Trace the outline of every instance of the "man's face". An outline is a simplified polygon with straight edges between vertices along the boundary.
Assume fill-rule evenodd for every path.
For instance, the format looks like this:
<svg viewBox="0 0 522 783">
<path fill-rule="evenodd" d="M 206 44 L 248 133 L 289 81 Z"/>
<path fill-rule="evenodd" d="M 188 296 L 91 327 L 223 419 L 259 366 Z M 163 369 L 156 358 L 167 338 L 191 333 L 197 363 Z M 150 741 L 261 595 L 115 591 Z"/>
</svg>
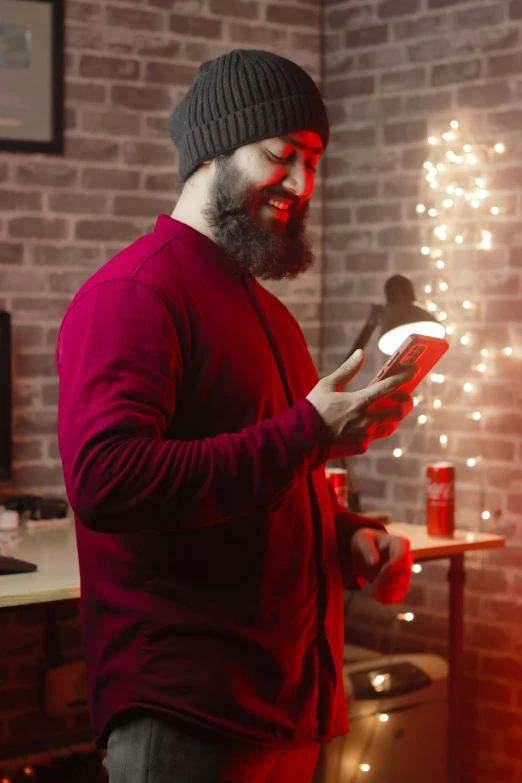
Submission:
<svg viewBox="0 0 522 783">
<path fill-rule="evenodd" d="M 262 279 L 295 278 L 313 263 L 314 256 L 309 239 L 305 235 L 305 225 L 309 210 L 309 200 L 314 188 L 315 180 L 314 171 L 323 148 L 319 135 L 311 131 L 295 131 L 283 138 L 272 138 L 238 148 L 231 156 L 214 159 L 214 174 L 209 190 L 208 200 L 202 212 L 212 230 L 215 242 L 242 268 Z M 283 202 L 283 209 L 270 205 L 269 200 Z"/>
</svg>

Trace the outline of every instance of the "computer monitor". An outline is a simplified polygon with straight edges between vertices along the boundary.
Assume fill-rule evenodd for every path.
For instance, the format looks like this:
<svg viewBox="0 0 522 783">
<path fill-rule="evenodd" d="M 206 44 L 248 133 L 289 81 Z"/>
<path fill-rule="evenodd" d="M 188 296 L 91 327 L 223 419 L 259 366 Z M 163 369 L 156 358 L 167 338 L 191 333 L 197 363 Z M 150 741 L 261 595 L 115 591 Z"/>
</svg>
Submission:
<svg viewBox="0 0 522 783">
<path fill-rule="evenodd" d="M 11 314 L 5 311 L 0 311 L 0 482 L 12 480 L 12 389 L 11 366 Z"/>
</svg>

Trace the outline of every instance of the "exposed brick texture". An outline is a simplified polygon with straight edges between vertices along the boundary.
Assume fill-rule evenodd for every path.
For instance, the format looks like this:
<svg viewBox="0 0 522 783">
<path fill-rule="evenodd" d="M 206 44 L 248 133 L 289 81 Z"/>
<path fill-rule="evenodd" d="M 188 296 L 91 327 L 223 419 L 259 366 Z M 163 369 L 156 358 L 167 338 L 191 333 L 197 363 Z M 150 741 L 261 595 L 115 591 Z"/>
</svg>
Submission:
<svg viewBox="0 0 522 783">
<path fill-rule="evenodd" d="M 466 589 L 464 751 L 461 783 L 492 783 L 522 780 L 522 755 L 520 751 L 522 619 L 520 599 L 522 554 L 522 503 L 520 489 L 522 446 L 519 387 L 521 350 L 522 236 L 520 229 L 520 154 L 522 43 L 521 0 L 427 0 L 423 2 L 326 2 L 323 88 L 329 99 L 334 143 L 327 152 L 324 221 L 323 375 L 336 369 L 364 323 L 372 302 L 384 302 L 384 281 L 394 272 L 410 275 L 418 298 L 425 301 L 424 285 L 437 280 L 420 250 L 425 241 L 416 207 L 420 199 L 424 161 L 431 159 L 427 136 L 441 134 L 453 119 L 459 120 L 473 142 L 506 144 L 506 151 L 483 170 L 492 201 L 503 209 L 497 223 L 487 221 L 495 242 L 489 254 L 463 245 L 449 253 L 447 267 L 438 277 L 449 282 L 447 295 L 434 291 L 429 297 L 448 313 L 459 329 L 441 371 L 447 375 L 443 388 L 427 382 L 423 391 L 430 401 L 439 395 L 444 405 L 423 431 L 416 429 L 417 414 L 429 410 L 426 402 L 387 440 L 374 442 L 365 456 L 354 458 L 352 466 L 360 482 L 364 506 L 390 510 L 393 519 L 425 524 L 424 465 L 433 460 L 452 459 L 457 469 L 457 523 L 462 528 L 506 535 L 507 549 L 466 558 L 468 569 Z M 385 613 L 371 601 L 369 589 L 355 596 L 347 619 L 346 640 L 391 652 L 420 650 L 447 656 L 447 589 L 445 564 L 424 564 L 422 573 L 414 576 L 404 607 L 388 609 L 388 618 L 411 609 L 415 622 L 389 627 Z M 374 334 L 356 388 L 367 382 L 383 361 Z M 372 95 L 331 95 L 338 84 L 373 77 Z M 487 375 L 481 379 L 474 369 L 481 346 L 490 349 Z M 484 461 L 476 472 L 467 467 L 466 458 L 481 452 Z M 474 337 L 473 347 L 463 348 L 458 337 L 469 328 Z M 469 379 L 477 386 L 474 395 L 465 395 L 461 386 Z M 391 456 L 395 446 L 408 447 L 401 460 Z M 484 412 L 480 423 L 466 417 L 476 408 Z M 512 345 L 515 356 L 508 358 L 499 353 L 505 345 Z M 464 299 L 471 299 L 476 307 L 466 313 L 461 306 Z M 441 432 L 450 436 L 446 450 L 438 444 Z M 490 520 L 480 518 L 483 508 L 490 509 Z"/>
</svg>

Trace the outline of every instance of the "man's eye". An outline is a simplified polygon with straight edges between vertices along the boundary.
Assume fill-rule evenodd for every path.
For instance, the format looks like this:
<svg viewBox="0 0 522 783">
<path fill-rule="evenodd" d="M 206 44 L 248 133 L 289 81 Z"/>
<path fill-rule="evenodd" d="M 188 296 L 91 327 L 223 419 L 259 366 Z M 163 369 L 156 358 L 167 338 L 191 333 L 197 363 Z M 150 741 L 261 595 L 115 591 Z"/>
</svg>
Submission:
<svg viewBox="0 0 522 783">
<path fill-rule="evenodd" d="M 268 153 L 269 157 L 273 160 L 274 160 L 278 162 L 284 162 L 293 156 L 289 156 L 289 158 L 284 158 L 276 156 L 272 153 Z M 310 166 L 308 167 L 312 172 L 316 173 L 316 168 Z"/>
</svg>

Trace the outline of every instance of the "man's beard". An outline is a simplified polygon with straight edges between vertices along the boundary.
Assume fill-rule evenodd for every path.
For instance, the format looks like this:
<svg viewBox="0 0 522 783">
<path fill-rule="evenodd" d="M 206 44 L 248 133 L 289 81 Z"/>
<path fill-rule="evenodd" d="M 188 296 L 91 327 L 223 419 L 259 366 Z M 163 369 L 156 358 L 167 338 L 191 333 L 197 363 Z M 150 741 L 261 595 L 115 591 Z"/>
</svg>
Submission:
<svg viewBox="0 0 522 783">
<path fill-rule="evenodd" d="M 216 244 L 243 269 L 262 279 L 280 280 L 284 278 L 293 279 L 309 268 L 315 259 L 309 239 L 305 235 L 305 225 L 309 210 L 309 200 L 295 214 L 290 213 L 280 233 L 257 223 L 251 210 L 256 198 L 266 202 L 272 197 L 282 196 L 281 190 L 277 193 L 260 194 L 248 184 L 232 157 L 217 157 L 216 162 L 216 174 L 211 186 L 208 203 L 201 212 L 211 227 Z"/>
</svg>

